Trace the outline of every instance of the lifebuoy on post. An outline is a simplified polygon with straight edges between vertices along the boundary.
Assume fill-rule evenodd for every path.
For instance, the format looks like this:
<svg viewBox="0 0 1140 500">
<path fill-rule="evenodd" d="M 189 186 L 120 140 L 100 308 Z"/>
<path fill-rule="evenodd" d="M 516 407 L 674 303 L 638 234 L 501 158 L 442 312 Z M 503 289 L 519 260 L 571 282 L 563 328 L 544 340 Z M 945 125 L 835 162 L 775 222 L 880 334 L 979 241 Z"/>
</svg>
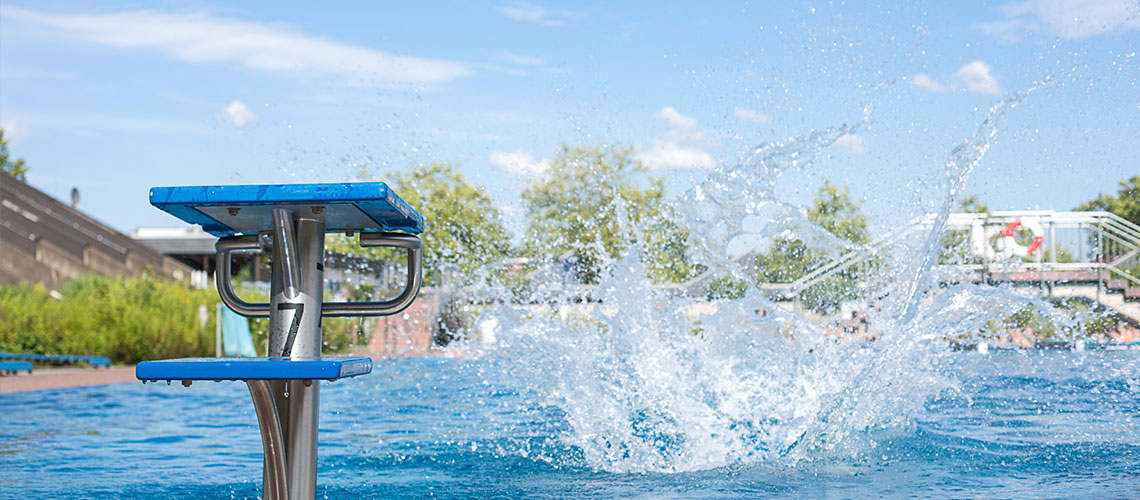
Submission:
<svg viewBox="0 0 1140 500">
<path fill-rule="evenodd" d="M 1001 255 L 1007 258 L 1016 256 L 1021 257 L 1032 256 L 1034 252 L 1042 246 L 1044 238 L 1043 235 L 1044 231 L 1038 218 L 1033 218 L 1025 219 L 1019 218 L 1007 225 L 999 240 L 1001 248 Z M 1021 245 L 1016 240 L 1015 235 L 1019 227 L 1026 229 L 1032 234 L 1032 241 L 1027 245 Z"/>
</svg>

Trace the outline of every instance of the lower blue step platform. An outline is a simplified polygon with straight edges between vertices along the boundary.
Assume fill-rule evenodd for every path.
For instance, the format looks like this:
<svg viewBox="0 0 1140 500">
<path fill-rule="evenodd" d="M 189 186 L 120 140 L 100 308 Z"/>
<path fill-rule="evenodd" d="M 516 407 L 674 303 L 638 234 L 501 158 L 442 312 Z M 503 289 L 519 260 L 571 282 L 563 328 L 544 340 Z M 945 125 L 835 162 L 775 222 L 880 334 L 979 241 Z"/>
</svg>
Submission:
<svg viewBox="0 0 1140 500">
<path fill-rule="evenodd" d="M 294 359 L 279 357 L 242 357 L 238 358 L 185 358 L 139 362 L 136 366 L 136 378 L 143 381 L 241 380 L 335 380 L 370 373 L 372 368 L 372 360 L 367 357 L 327 357 Z"/>
</svg>

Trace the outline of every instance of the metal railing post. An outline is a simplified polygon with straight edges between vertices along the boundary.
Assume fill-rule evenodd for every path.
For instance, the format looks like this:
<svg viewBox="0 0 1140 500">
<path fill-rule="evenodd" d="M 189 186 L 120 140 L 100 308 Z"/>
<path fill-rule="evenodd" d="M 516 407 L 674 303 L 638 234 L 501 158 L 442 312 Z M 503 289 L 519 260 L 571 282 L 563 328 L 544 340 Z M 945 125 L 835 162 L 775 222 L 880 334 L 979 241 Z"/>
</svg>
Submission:
<svg viewBox="0 0 1140 500">
<path fill-rule="evenodd" d="M 1096 276 L 1097 286 L 1096 301 L 1098 306 L 1103 306 L 1101 299 L 1101 292 L 1103 285 L 1103 252 L 1102 231 L 1099 225 L 1096 226 L 1097 234 L 1097 241 L 1096 258 L 1097 262 L 1096 269 Z"/>
<path fill-rule="evenodd" d="M 223 357 L 224 353 L 223 336 L 223 322 L 222 315 L 223 311 L 222 309 L 223 305 L 220 301 L 215 307 L 216 317 L 215 325 L 216 341 L 216 357 Z"/>
</svg>

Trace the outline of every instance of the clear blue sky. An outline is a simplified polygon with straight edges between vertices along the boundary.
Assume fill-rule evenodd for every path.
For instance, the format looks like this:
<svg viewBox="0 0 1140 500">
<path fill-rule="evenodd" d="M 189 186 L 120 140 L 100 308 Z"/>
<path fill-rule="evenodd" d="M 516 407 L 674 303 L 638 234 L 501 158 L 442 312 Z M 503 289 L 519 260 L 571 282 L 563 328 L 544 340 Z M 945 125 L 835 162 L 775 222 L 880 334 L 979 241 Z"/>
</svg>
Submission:
<svg viewBox="0 0 1140 500">
<path fill-rule="evenodd" d="M 865 202 L 877 232 L 916 213 L 931 199 L 948 152 L 975 129 L 995 102 L 1051 75 L 1054 81 L 1008 115 L 995 143 L 966 188 L 996 209 L 1068 209 L 1140 171 L 1136 150 L 1140 142 L 1140 1 L 1041 0 L 984 3 L 842 2 L 363 2 L 359 5 L 267 2 L 41 2 L 0 2 L 0 118 L 13 154 L 28 161 L 30 183 L 64 201 L 77 185 L 85 211 L 121 230 L 179 223 L 146 203 L 150 186 L 354 180 L 362 167 L 378 175 L 433 161 L 455 163 L 470 180 L 484 186 L 512 221 L 521 217 L 517 197 L 562 145 L 610 142 L 638 147 L 642 158 L 677 196 L 708 168 L 737 161 L 756 145 L 868 118 L 858 133 L 830 147 L 819 165 L 783 179 L 787 198 L 801 202 L 826 178 L 848 186 Z"/>
</svg>

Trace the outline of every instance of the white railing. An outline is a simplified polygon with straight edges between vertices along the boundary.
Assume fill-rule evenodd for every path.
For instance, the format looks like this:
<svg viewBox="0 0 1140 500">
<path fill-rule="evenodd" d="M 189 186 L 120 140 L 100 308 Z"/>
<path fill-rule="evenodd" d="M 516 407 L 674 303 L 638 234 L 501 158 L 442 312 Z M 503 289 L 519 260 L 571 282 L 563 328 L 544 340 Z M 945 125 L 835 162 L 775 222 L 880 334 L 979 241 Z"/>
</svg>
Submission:
<svg viewBox="0 0 1140 500">
<path fill-rule="evenodd" d="M 1122 268 L 1137 262 L 1140 255 L 1140 227 L 1112 213 L 1100 212 L 1006 211 L 985 214 L 951 213 L 947 220 L 946 231 L 968 231 L 973 262 L 965 264 L 942 263 L 937 267 L 990 275 L 998 281 L 1004 274 L 1022 271 L 1095 272 L 1099 282 L 1102 277 L 1124 279 L 1132 286 L 1140 287 L 1140 277 L 1129 274 Z M 795 299 L 806 290 L 831 278 L 850 267 L 866 263 L 874 256 L 886 257 L 885 252 L 905 238 L 922 231 L 929 231 L 935 220 L 933 214 L 917 218 L 864 247 L 846 253 L 790 283 L 765 283 L 758 286 L 781 299 Z M 1043 234 L 1042 252 L 1035 252 L 1032 262 L 1021 258 L 1001 258 L 999 250 L 1002 230 L 1009 227 L 1016 221 L 1032 221 Z M 1070 245 L 1059 245 L 1058 232 L 1076 233 L 1075 239 L 1070 235 Z M 1059 250 L 1067 251 L 1073 260 L 1058 262 Z"/>
</svg>

